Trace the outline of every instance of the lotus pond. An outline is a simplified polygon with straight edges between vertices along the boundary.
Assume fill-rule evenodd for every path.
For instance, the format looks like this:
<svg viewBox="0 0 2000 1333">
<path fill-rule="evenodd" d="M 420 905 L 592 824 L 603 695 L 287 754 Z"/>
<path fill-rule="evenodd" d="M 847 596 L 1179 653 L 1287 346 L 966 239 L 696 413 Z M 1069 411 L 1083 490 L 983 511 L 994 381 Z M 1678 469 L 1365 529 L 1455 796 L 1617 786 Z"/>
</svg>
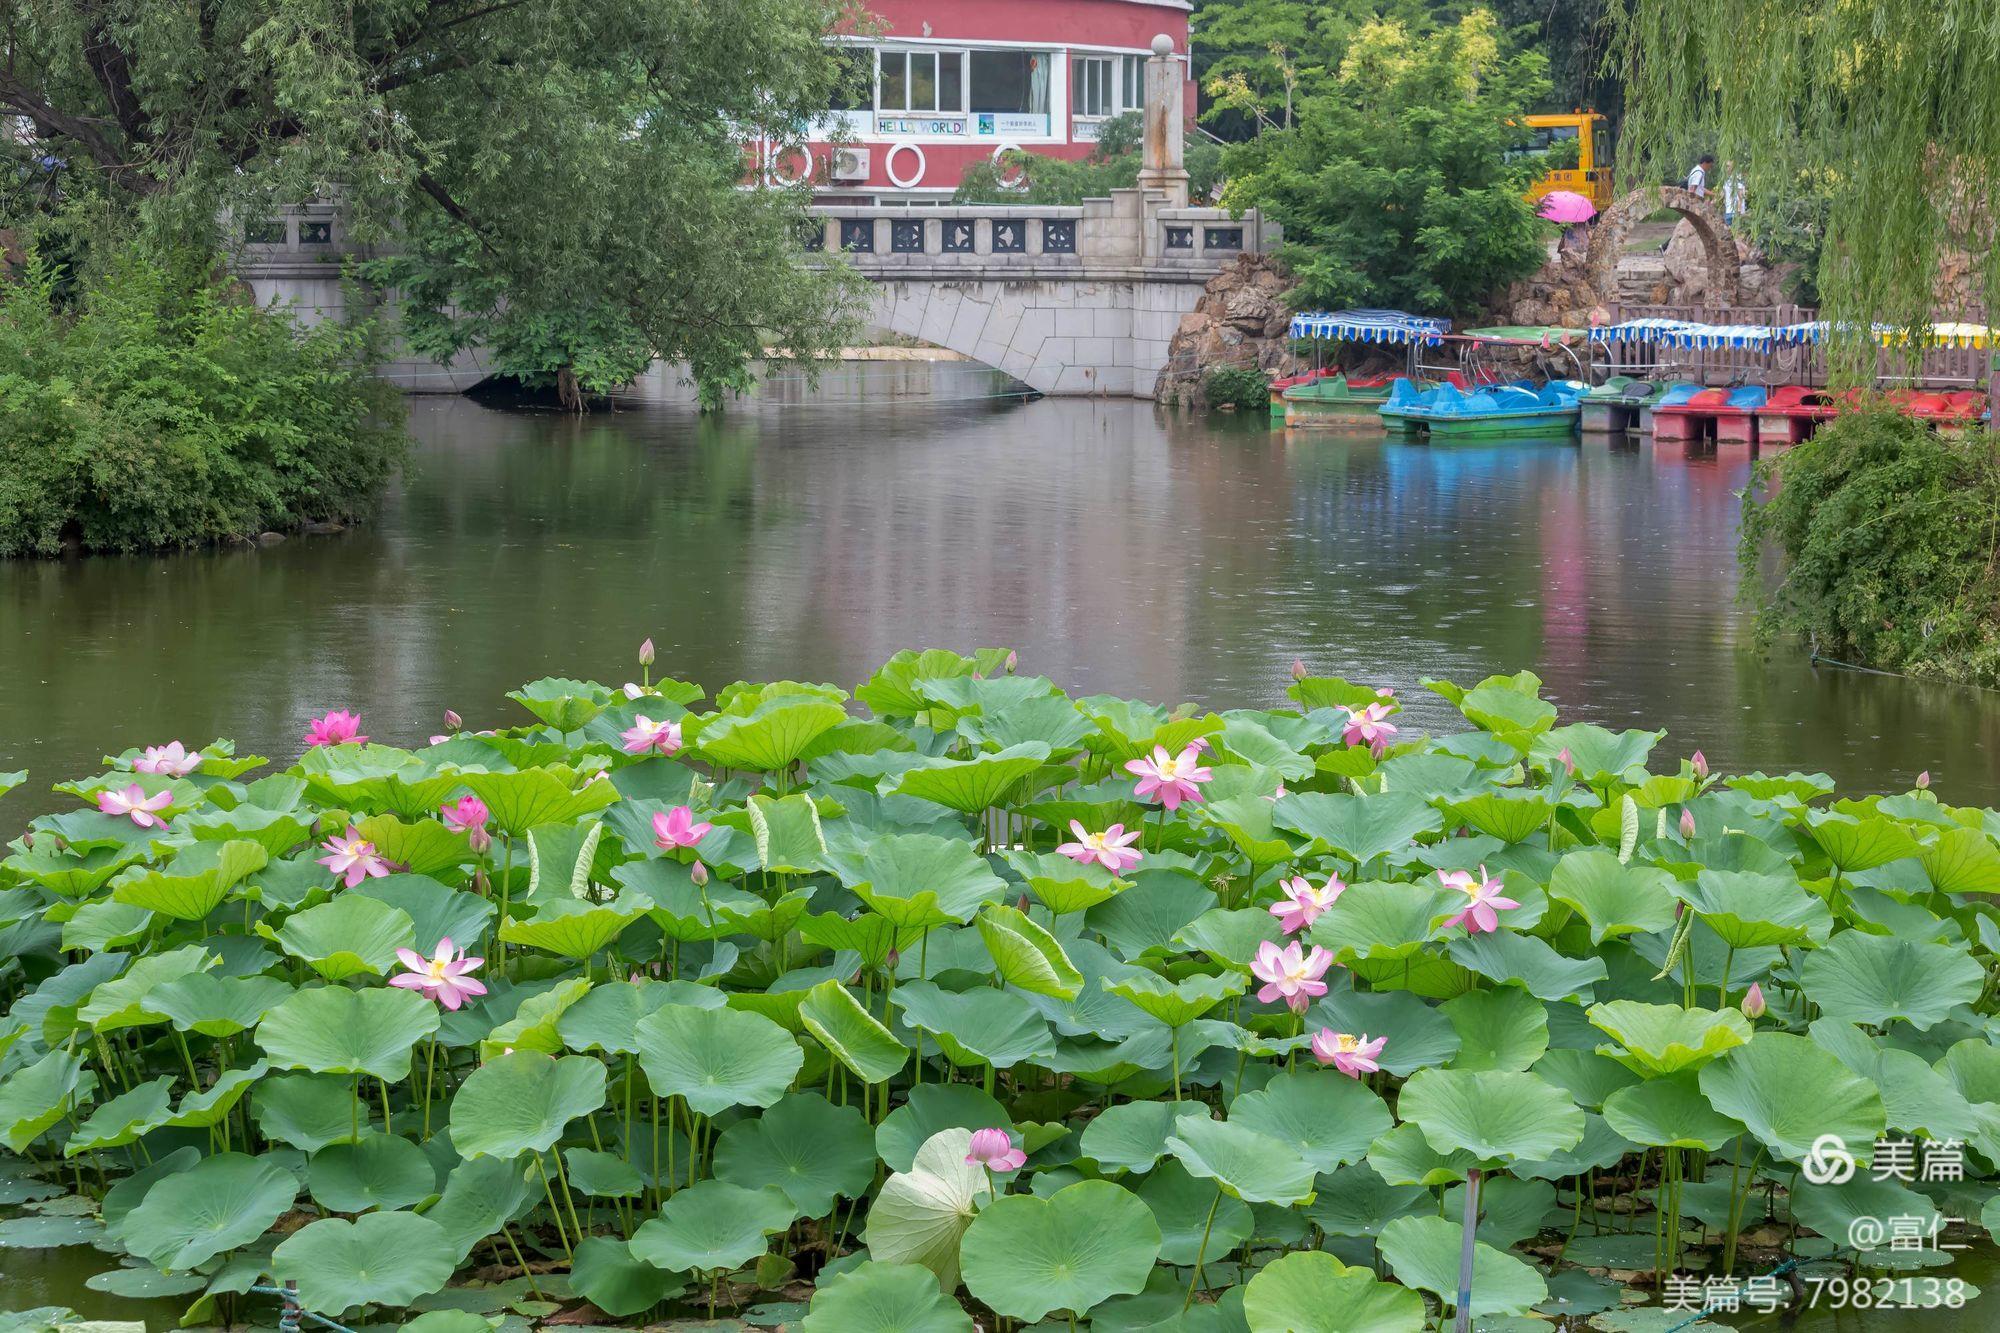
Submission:
<svg viewBox="0 0 2000 1333">
<path fill-rule="evenodd" d="M 330 711 L 279 761 L 154 738 L 67 782 L 0 861 L 5 1017 L 0 1019 L 0 1243 L 11 1257 L 88 1244 L 103 1254 L 89 1288 L 207 1323 L 273 1316 L 275 1282 L 326 1318 L 442 1330 L 700 1316 L 846 1333 L 1035 1327 L 1389 1333 L 1430 1328 L 1668 1330 L 1733 1297 L 1745 1309 L 1893 1303 L 1959 1309 L 1981 1298 L 1953 1261 L 2000 1222 L 2000 1048 L 1991 1041 L 2000 815 L 1917 790 L 1842 801 L 1820 775 L 1722 775 L 1649 732 L 1560 723 L 1532 674 L 1426 685 L 1459 724 L 1423 734 L 1390 692 L 1301 672 L 1283 708 L 1218 712 L 1067 693 L 1004 650 L 902 652 L 857 687 L 785 681 L 704 689 L 651 673 L 650 648 L 630 684 L 541 679 L 411 749 L 368 738 L 368 718 Z"/>
</svg>

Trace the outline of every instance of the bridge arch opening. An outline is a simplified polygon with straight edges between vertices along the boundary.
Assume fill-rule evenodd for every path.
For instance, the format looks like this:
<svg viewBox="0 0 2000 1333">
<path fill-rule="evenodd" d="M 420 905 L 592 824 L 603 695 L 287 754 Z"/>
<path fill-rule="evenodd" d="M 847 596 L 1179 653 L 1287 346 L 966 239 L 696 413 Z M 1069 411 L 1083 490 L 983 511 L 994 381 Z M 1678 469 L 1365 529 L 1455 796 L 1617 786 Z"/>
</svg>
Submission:
<svg viewBox="0 0 2000 1333">
<path fill-rule="evenodd" d="M 1665 207 L 1689 222 L 1702 247 L 1707 284 L 1705 304 L 1731 306 L 1740 302 L 1741 266 L 1735 240 L 1715 202 L 1678 186 L 1649 186 L 1629 192 L 1604 211 L 1592 227 L 1586 263 L 1587 280 L 1598 304 L 1608 305 L 1619 301 L 1618 265 L 1632 225 Z"/>
</svg>

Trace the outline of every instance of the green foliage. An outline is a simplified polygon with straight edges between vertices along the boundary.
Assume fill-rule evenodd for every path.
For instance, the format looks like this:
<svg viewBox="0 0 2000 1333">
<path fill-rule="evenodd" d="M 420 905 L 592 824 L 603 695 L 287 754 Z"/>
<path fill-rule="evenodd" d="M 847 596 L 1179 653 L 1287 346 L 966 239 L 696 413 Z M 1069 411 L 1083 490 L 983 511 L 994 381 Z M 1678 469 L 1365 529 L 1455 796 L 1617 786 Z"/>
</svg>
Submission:
<svg viewBox="0 0 2000 1333">
<path fill-rule="evenodd" d="M 953 198 L 960 203 L 1077 205 L 1087 198 L 1105 198 L 1111 190 L 1136 188 L 1141 163 L 1142 115 L 1135 110 L 1102 122 L 1098 139 L 1084 159 L 1072 159 L 1024 150 L 1012 150 L 998 164 L 984 159 L 968 167 Z M 1216 185 L 1222 154 L 1216 145 L 1202 142 L 1189 144 L 1184 157 L 1193 197 L 1205 198 Z"/>
<path fill-rule="evenodd" d="M 1882 410 L 1844 414 L 1821 429 L 1811 440 L 1760 465 L 1759 484 L 1746 493 L 1741 539 L 1745 595 L 1757 603 L 1760 635 L 1802 638 L 1825 656 L 1914 675 L 2000 685 L 2000 470 L 1991 433 L 1951 440 L 1897 412 Z M 1783 560 L 1780 577 L 1768 580 L 1760 560 L 1768 547 Z"/>
<path fill-rule="evenodd" d="M 1204 394 L 1211 407 L 1230 407 L 1243 410 L 1253 410 L 1266 406 L 1270 393 L 1270 383 L 1266 376 L 1254 368 L 1226 366 L 1218 366 L 1210 369 L 1204 379 Z"/>
<path fill-rule="evenodd" d="M 1302 105 L 1294 128 L 1268 133 L 1226 151 L 1224 203 L 1233 208 L 1261 207 L 1286 228 L 1286 258 L 1298 282 L 1288 298 L 1298 307 L 1378 306 L 1447 313 L 1473 310 L 1499 287 L 1534 270 L 1542 262 L 1546 229 L 1522 194 L 1541 167 L 1535 159 L 1507 159 L 1526 137 L 1514 119 L 1547 91 L 1546 62 L 1539 54 L 1503 54 L 1490 13 L 1478 10 L 1456 25 L 1417 38 L 1395 23 L 1371 24 L 1357 35 L 1331 88 Z"/>
<path fill-rule="evenodd" d="M 71 307 L 62 303 L 54 269 L 34 260 L 18 281 L 0 285 L 0 554 L 53 554 L 69 541 L 94 550 L 134 550 L 238 538 L 315 521 L 359 517 L 403 454 L 398 397 L 371 376 L 376 341 L 367 321 L 301 329 L 217 278 L 215 256 L 197 251 L 150 252 L 134 245 L 95 264 Z"/>
<path fill-rule="evenodd" d="M 724 1323 L 802 1271 L 817 1275 L 805 1328 L 964 1331 L 975 1314 L 1120 1327 L 1208 1327 L 1239 1307 L 1251 1328 L 1414 1333 L 1470 1263 L 1474 1315 L 1514 1315 L 1618 1268 L 1727 1272 L 1737 1231 L 1760 1233 L 1773 1188 L 1790 1192 L 1800 1254 L 1826 1254 L 1864 1203 L 1924 1208 L 1923 1195 L 1864 1177 L 1850 1191 L 1794 1183 L 1818 1136 L 1838 1132 L 1862 1160 L 1884 1132 L 1965 1142 L 1953 1212 L 1992 1219 L 2000 1086 L 1988 896 L 2000 891 L 2000 814 L 1943 806 L 1924 792 L 1829 803 L 1831 782 L 1801 774 L 1729 780 L 1658 760 L 1660 732 L 1561 725 L 1532 673 L 1431 686 L 1437 711 L 1353 779 L 1338 700 L 1394 703 L 1333 677 L 1299 681 L 1293 708 L 1189 716 L 1106 696 L 1076 699 L 993 651 L 903 655 L 856 693 L 790 682 L 725 687 L 674 758 L 627 755 L 614 738 L 630 713 L 662 704 L 555 677 L 510 695 L 532 719 L 412 753 L 379 744 L 313 752 L 251 788 L 202 770 L 177 783 L 168 827 L 117 843 L 128 822 L 87 809 L 36 818 L 0 861 L 0 904 L 13 920 L 71 924 L 142 883 L 172 902 L 116 949 L 94 936 L 26 960 L 0 999 L 0 1196 L 42 1213 L 0 1221 L 0 1248 L 91 1242 L 132 1262 L 90 1282 L 113 1297 L 180 1290 L 187 1270 L 218 1294 L 268 1271 L 321 1313 L 439 1327 L 456 1273 L 528 1257 L 548 1294 L 675 1324 L 715 1300 Z M 1332 907 L 1286 942 L 1335 954 L 1323 996 L 1264 1000 L 1281 879 L 1345 884 Z M 1127 754 L 1212 734 L 1204 799 L 1139 817 Z M 388 938 L 429 940 L 448 922 L 480 991 L 440 1000 L 371 971 Z M 320 839 L 350 823 L 419 852 L 426 868 L 346 890 L 316 863 Z M 1069 821 L 1144 828 L 1138 864 L 1062 905 Z M 695 806 L 705 878 L 652 842 L 653 792 L 671 788 Z M 295 822 L 258 825 L 269 842 L 200 841 L 277 785 Z M 425 810 L 476 790 L 492 807 L 492 844 L 443 832 Z M 1497 882 L 1493 929 L 1468 933 L 1466 891 L 1436 868 L 1485 864 Z M 1026 700 L 1071 722 L 1010 748 L 988 735 Z M 1563 1236 L 1593 1170 L 1600 1210 L 1632 1234 Z M 130 749 L 56 793 L 72 801 L 132 778 Z M 1728 836 L 1679 837 L 1668 803 Z M 1317 1225 L 1341 1257 L 1304 1243 Z"/>
</svg>

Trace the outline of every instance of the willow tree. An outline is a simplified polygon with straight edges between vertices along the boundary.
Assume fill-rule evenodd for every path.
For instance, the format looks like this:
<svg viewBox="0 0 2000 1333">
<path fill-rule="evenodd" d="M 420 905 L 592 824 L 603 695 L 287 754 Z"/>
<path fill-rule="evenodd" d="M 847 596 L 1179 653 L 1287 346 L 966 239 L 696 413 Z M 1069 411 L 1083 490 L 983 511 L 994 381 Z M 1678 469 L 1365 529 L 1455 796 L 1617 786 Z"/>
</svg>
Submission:
<svg viewBox="0 0 2000 1333">
<path fill-rule="evenodd" d="M 242 223 L 301 200 L 337 198 L 353 233 L 404 252 L 388 275 L 408 287 L 410 333 L 439 354 L 472 340 L 498 349 L 504 367 L 532 373 L 567 371 L 603 387 L 654 356 L 690 362 L 706 384 L 728 384 L 769 343 L 810 354 L 842 337 L 852 293 L 840 269 L 805 266 L 796 243 L 806 192 L 746 189 L 746 142 L 801 139 L 843 76 L 824 39 L 853 18 L 840 0 L 189 0 L 6 0 L 0 34 L 0 110 L 26 119 L 30 134 L 0 134 L 0 223 L 32 234 L 67 225 L 83 234 L 221 249 L 243 240 Z"/>
<path fill-rule="evenodd" d="M 2000 7 L 1991 0 L 1622 0 L 1613 13 L 1622 41 L 1627 107 L 1621 166 L 1630 180 L 1678 179 L 1702 149 L 1735 166 L 1749 189 L 1752 234 L 1791 221 L 1819 229 L 1818 290 L 1826 314 L 1854 332 L 1846 348 L 1873 365 L 1872 346 L 1860 333 L 1876 321 L 1912 328 L 1961 312 L 1935 312 L 1946 259 L 1964 253 L 1980 264 L 1987 307 L 2000 310 L 2000 251 L 1995 248 L 1995 203 L 2000 200 Z M 1844 368 L 1858 370 L 1863 359 L 1850 354 Z"/>
</svg>

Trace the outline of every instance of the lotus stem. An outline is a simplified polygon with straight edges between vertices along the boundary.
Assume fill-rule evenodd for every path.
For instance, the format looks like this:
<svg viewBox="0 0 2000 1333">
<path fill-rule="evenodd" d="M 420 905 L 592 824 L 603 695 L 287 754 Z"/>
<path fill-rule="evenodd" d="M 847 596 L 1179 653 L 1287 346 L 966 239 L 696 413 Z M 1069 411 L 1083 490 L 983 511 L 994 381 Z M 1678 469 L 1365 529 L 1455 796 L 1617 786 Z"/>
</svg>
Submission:
<svg viewBox="0 0 2000 1333">
<path fill-rule="evenodd" d="M 546 1299 L 540 1289 L 531 1270 L 522 1254 L 510 1225 L 503 1222 L 501 1230 L 521 1269 L 530 1289 L 538 1300 Z"/>
<path fill-rule="evenodd" d="M 1204 1276 L 1203 1266 L 1215 1216 L 1223 1193 L 1222 1187 L 1218 1185 L 1207 1216 L 1193 1271 L 1190 1277 L 1190 1284 L 1181 1308 L 1184 1313 L 1189 1308 L 1195 1289 L 1201 1282 Z"/>
<path fill-rule="evenodd" d="M 553 1222 L 566 1257 L 573 1261 L 574 1253 L 562 1221 L 562 1210 L 540 1154 L 536 1152 L 535 1161 L 538 1172 L 541 1176 L 550 1205 Z"/>
</svg>

